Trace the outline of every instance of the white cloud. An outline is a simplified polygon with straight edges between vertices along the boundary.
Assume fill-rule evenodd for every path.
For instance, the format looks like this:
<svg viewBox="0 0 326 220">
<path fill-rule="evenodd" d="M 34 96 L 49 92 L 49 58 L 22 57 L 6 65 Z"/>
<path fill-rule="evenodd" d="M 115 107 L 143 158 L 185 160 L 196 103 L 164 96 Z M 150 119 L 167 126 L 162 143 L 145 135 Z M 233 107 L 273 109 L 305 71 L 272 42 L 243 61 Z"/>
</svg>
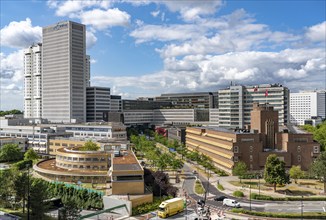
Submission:
<svg viewBox="0 0 326 220">
<path fill-rule="evenodd" d="M 143 96 L 148 90 L 147 95 L 158 93 L 194 91 L 215 91 L 228 85 L 232 81 L 239 84 L 250 85 L 262 83 L 281 83 L 295 90 L 297 87 L 294 82 L 303 81 L 306 89 L 315 89 L 317 80 L 323 78 L 326 70 L 325 59 L 326 53 L 324 49 L 288 49 L 278 52 L 257 52 L 253 51 L 235 52 L 218 55 L 195 55 L 186 56 L 180 59 L 172 58 L 167 58 L 164 62 L 165 66 L 164 70 L 153 74 L 149 74 L 136 77 L 116 77 L 94 76 L 92 83 L 99 85 L 114 85 L 118 91 L 138 91 L 133 95 L 134 99 L 140 92 Z M 319 89 L 322 86 L 319 81 Z"/>
<path fill-rule="evenodd" d="M 153 17 L 157 17 L 159 15 L 160 11 L 159 10 L 157 11 L 153 11 L 150 13 Z"/>
<path fill-rule="evenodd" d="M 124 11 L 120 11 L 117 7 L 113 9 L 109 9 L 105 11 L 106 10 L 95 9 L 81 13 L 81 14 L 80 18 L 82 23 L 87 25 L 91 25 L 95 28 L 99 30 L 101 30 L 114 26 L 125 26 L 129 25 L 130 21 L 130 15 Z"/>
<path fill-rule="evenodd" d="M 311 40 L 311 41 L 318 42 L 325 42 L 326 40 L 326 21 L 322 22 L 322 23 L 309 27 L 306 33 L 307 38 Z"/>
<path fill-rule="evenodd" d="M 93 32 L 91 31 L 86 31 L 86 46 L 88 49 L 94 46 L 97 40 L 97 38 Z"/>
<path fill-rule="evenodd" d="M 136 43 L 142 43 L 150 41 L 171 41 L 176 40 L 183 41 L 194 38 L 197 38 L 203 34 L 205 33 L 199 29 L 196 25 L 189 24 L 185 25 L 179 25 L 175 24 L 177 25 L 164 26 L 158 25 L 143 25 L 131 32 L 130 35 L 136 39 Z"/>
<path fill-rule="evenodd" d="M 75 18 L 79 17 L 79 15 L 85 8 L 96 7 L 107 9 L 110 7 L 113 2 L 114 1 L 100 0 L 82 0 L 84 1 L 76 0 L 71 0 L 63 1 L 49 0 L 47 3 L 50 8 L 52 8 L 56 9 L 56 12 L 55 12 L 57 16 L 65 17 L 66 16 L 71 18 Z"/>
<path fill-rule="evenodd" d="M 20 21 L 19 22 L 15 21 L 10 22 L 9 25 L 7 25 L 1 29 L 0 34 L 1 44 L 2 46 L 6 46 L 14 48 L 25 48 L 29 46 L 33 43 L 36 43 L 41 42 L 42 32 L 42 28 L 38 26 L 33 27 L 32 22 L 30 18 L 26 18 L 26 20 Z"/>
</svg>

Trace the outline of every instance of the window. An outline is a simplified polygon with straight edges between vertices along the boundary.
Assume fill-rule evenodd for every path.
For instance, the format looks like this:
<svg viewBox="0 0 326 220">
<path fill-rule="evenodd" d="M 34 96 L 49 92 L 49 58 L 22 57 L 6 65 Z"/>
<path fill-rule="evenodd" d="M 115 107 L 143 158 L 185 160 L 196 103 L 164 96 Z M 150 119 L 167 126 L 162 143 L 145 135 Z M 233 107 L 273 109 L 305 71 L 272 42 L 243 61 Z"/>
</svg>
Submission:
<svg viewBox="0 0 326 220">
<path fill-rule="evenodd" d="M 298 153 L 302 152 L 301 151 L 301 146 L 298 146 L 297 149 Z"/>
<path fill-rule="evenodd" d="M 238 156 L 234 156 L 234 162 L 238 162 L 239 160 L 238 161 Z"/>
<path fill-rule="evenodd" d="M 238 146 L 234 146 L 234 153 L 239 153 L 239 147 Z"/>
<path fill-rule="evenodd" d="M 60 146 L 60 143 L 55 143 L 55 146 Z"/>
<path fill-rule="evenodd" d="M 250 146 L 249 149 L 250 153 L 254 152 L 253 151 L 253 146 Z"/>
<path fill-rule="evenodd" d="M 319 153 L 319 146 L 314 146 L 313 149 L 313 153 Z"/>
<path fill-rule="evenodd" d="M 298 162 L 301 162 L 301 155 L 299 155 L 297 156 Z"/>
<path fill-rule="evenodd" d="M 253 159 L 253 156 L 251 154 L 250 156 L 250 160 L 252 163 Z"/>
</svg>

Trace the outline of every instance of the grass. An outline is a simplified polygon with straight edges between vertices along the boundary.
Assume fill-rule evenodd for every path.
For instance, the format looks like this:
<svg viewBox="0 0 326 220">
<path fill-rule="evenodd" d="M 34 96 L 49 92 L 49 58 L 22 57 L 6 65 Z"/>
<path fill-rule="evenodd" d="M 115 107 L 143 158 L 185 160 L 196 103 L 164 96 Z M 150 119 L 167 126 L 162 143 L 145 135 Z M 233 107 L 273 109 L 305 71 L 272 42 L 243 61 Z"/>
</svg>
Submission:
<svg viewBox="0 0 326 220">
<path fill-rule="evenodd" d="M 224 185 L 218 184 L 217 183 L 217 188 L 221 191 L 225 190 L 223 186 Z"/>
<path fill-rule="evenodd" d="M 195 186 L 195 193 L 199 194 L 203 194 L 205 191 L 201 183 L 201 181 L 197 180 L 196 179 Z"/>
</svg>

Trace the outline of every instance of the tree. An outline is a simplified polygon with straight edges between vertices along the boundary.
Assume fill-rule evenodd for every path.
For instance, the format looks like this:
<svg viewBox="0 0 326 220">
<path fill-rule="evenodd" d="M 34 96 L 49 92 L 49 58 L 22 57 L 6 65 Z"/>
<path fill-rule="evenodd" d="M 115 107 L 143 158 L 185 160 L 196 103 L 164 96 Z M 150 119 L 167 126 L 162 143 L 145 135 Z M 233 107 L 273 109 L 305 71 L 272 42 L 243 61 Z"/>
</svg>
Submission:
<svg viewBox="0 0 326 220">
<path fill-rule="evenodd" d="M 1 202 L 0 206 L 3 207 L 7 206 L 8 202 L 8 197 L 12 197 L 10 196 L 14 195 L 14 184 L 15 170 L 13 169 L 9 169 L 7 170 L 0 170 L 0 202 Z"/>
<path fill-rule="evenodd" d="M 24 155 L 24 160 L 35 160 L 39 158 L 38 154 L 32 149 L 34 148 L 31 148 L 27 150 Z"/>
<path fill-rule="evenodd" d="M 60 209 L 60 219 L 71 220 L 76 220 L 81 216 L 80 211 L 81 213 L 81 209 L 78 208 L 78 204 L 72 200 L 72 199 L 68 198 L 64 205 L 65 206 Z"/>
<path fill-rule="evenodd" d="M 241 179 L 243 175 L 245 175 L 248 171 L 247 165 L 242 161 L 240 161 L 236 163 L 234 167 L 232 172 L 233 174 L 234 175 L 239 176 L 240 182 L 241 184 Z"/>
<path fill-rule="evenodd" d="M 95 143 L 90 140 L 86 142 L 83 147 L 80 148 L 80 150 L 87 151 L 96 151 L 100 149 L 100 147 Z"/>
<path fill-rule="evenodd" d="M 317 128 L 314 132 L 313 135 L 315 140 L 319 142 L 320 143 L 321 151 L 325 151 L 326 149 L 326 122 L 323 123 L 317 126 Z"/>
<path fill-rule="evenodd" d="M 48 210 L 48 205 L 46 205 L 43 201 L 47 199 L 48 199 L 48 197 L 47 182 L 41 179 L 33 178 L 32 181 L 30 191 L 30 207 L 32 214 L 32 219 L 38 219 L 42 220 L 45 212 Z"/>
<path fill-rule="evenodd" d="M 28 179 L 28 175 L 26 172 L 22 172 L 15 176 L 14 181 L 14 188 L 16 196 L 18 200 L 22 200 L 23 202 L 23 213 L 25 213 L 25 203 L 27 199 L 27 195 Z"/>
<path fill-rule="evenodd" d="M 264 178 L 267 183 L 273 184 L 274 188 L 274 193 L 276 190 L 276 185 L 279 184 L 285 184 L 289 183 L 289 177 L 286 173 L 285 166 L 285 162 L 280 160 L 279 159 L 276 154 L 272 154 L 268 156 L 266 161 L 264 173 Z"/>
<path fill-rule="evenodd" d="M 4 144 L 1 149 L 0 152 L 0 160 L 3 161 L 13 161 L 21 159 L 22 157 L 21 149 L 19 148 L 17 144 Z"/>
<path fill-rule="evenodd" d="M 323 179 L 322 180 L 324 184 L 324 193 L 326 193 L 326 159 L 326 151 L 323 151 L 314 162 L 311 167 L 311 170 L 313 174 L 321 179 Z"/>
<path fill-rule="evenodd" d="M 297 183 L 297 179 L 301 178 L 305 175 L 304 171 L 301 170 L 301 166 L 299 165 L 297 166 L 293 165 L 289 171 L 290 177 L 290 178 L 294 179 L 295 183 Z"/>
</svg>

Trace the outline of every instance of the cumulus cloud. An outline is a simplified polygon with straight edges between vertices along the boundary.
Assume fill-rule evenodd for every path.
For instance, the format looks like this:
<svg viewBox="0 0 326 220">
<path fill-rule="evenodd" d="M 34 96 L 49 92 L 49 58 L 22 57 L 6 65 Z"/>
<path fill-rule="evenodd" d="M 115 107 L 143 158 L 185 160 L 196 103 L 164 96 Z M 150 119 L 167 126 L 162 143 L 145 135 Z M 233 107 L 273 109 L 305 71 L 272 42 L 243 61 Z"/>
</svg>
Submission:
<svg viewBox="0 0 326 220">
<path fill-rule="evenodd" d="M 10 55 L 5 55 L 4 53 L 0 53 L 1 64 L 0 67 L 0 74 L 1 78 L 11 80 L 9 81 L 16 82 L 20 82 L 23 78 L 23 66 L 24 62 L 23 59 L 24 55 L 23 50 L 19 50 L 9 54 Z"/>
<path fill-rule="evenodd" d="M 97 40 L 97 38 L 94 33 L 90 31 L 86 31 L 86 46 L 88 49 L 94 46 Z"/>
<path fill-rule="evenodd" d="M 290 87 L 290 89 L 296 89 L 297 85 L 293 82 L 306 81 L 305 86 L 308 89 L 314 89 L 316 80 L 323 78 L 326 70 L 325 60 L 326 52 L 322 49 L 314 48 L 316 49 L 288 49 L 277 52 L 260 52 L 254 51 L 234 52 L 218 55 L 192 55 L 186 56 L 180 59 L 172 58 L 167 58 L 164 62 L 164 70 L 153 74 L 149 74 L 138 77 L 114 77 L 94 76 L 92 83 L 99 85 L 115 85 L 118 90 L 125 91 L 136 88 L 142 91 L 168 92 L 191 91 L 214 91 L 225 86 L 229 85 L 230 81 L 246 85 L 251 85 L 261 83 L 280 83 Z M 135 98 L 139 94 L 134 94 Z"/>
<path fill-rule="evenodd" d="M 130 15 L 124 11 L 120 11 L 117 7 L 113 9 L 103 10 L 99 9 L 95 9 L 88 11 L 82 13 L 80 18 L 82 23 L 87 25 L 91 25 L 95 28 L 99 30 L 103 30 L 109 27 L 116 26 L 127 26 L 130 22 Z"/>
<path fill-rule="evenodd" d="M 325 21 L 321 23 L 310 27 L 307 29 L 306 36 L 308 39 L 314 42 L 325 42 L 326 40 L 326 21 Z"/>
<path fill-rule="evenodd" d="M 15 21 L 10 22 L 9 25 L 7 25 L 1 29 L 0 33 L 1 43 L 2 46 L 6 46 L 14 48 L 25 48 L 29 46 L 33 43 L 36 43 L 41 42 L 42 34 L 42 28 L 38 26 L 33 27 L 32 22 L 30 18 L 26 18 L 26 20 L 20 21 L 19 22 Z"/>
<path fill-rule="evenodd" d="M 201 36 L 201 35 L 205 33 L 199 29 L 196 25 L 192 25 L 188 24 L 190 25 L 172 25 L 168 26 L 158 25 L 143 25 L 131 32 L 130 35 L 136 39 L 136 43 L 142 43 L 150 41 L 169 41 L 178 40 L 183 41 Z"/>
<path fill-rule="evenodd" d="M 157 11 L 152 11 L 151 14 L 153 17 L 157 17 L 159 15 L 160 11 L 159 10 Z"/>
</svg>

